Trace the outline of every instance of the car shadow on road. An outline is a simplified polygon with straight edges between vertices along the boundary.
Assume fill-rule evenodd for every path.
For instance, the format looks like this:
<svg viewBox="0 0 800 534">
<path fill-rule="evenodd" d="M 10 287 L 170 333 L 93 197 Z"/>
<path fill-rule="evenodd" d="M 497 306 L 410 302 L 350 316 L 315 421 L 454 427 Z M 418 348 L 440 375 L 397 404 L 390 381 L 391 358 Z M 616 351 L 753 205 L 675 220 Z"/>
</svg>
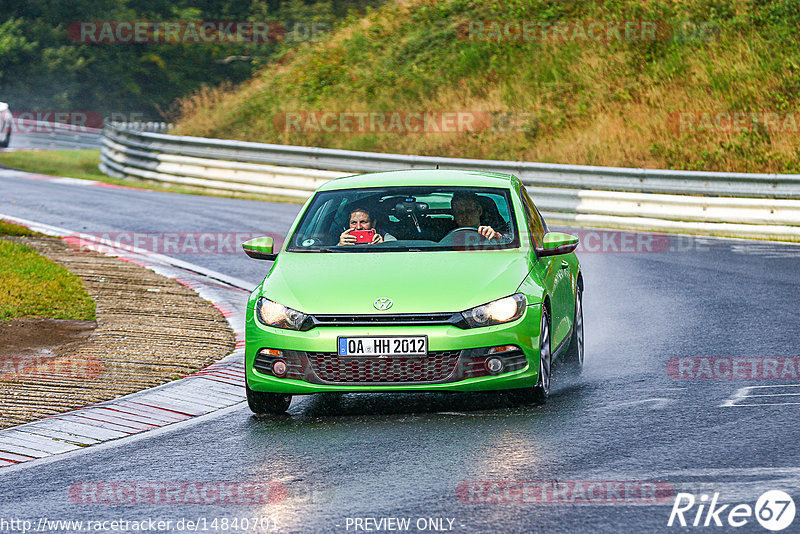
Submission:
<svg viewBox="0 0 800 534">
<path fill-rule="evenodd" d="M 546 403 L 536 402 L 532 389 L 526 389 L 477 392 L 441 392 L 321 393 L 305 396 L 295 396 L 287 413 L 276 416 L 252 416 L 257 421 L 280 421 L 296 423 L 322 418 L 397 415 L 441 414 L 446 416 L 457 415 L 506 415 L 545 410 L 566 400 L 568 405 L 581 404 L 575 399 L 583 396 L 589 384 L 580 378 L 556 371 L 555 378 L 559 379 L 551 392 L 550 398 Z"/>
<path fill-rule="evenodd" d="M 533 401 L 530 392 L 518 391 L 466 392 L 370 393 L 357 393 L 339 394 L 325 393 L 295 398 L 287 413 L 279 416 L 253 416 L 257 420 L 280 421 L 298 423 L 327 418 L 399 415 L 423 415 L 427 414 L 448 416 L 459 415 L 504 415 L 538 409 L 544 406 Z"/>
<path fill-rule="evenodd" d="M 311 397 L 302 406 L 299 415 L 311 417 L 338 416 L 408 414 L 421 414 L 487 411 L 523 407 L 532 405 L 531 396 L 519 391 L 494 392 L 446 392 L 401 393 L 318 394 Z"/>
</svg>

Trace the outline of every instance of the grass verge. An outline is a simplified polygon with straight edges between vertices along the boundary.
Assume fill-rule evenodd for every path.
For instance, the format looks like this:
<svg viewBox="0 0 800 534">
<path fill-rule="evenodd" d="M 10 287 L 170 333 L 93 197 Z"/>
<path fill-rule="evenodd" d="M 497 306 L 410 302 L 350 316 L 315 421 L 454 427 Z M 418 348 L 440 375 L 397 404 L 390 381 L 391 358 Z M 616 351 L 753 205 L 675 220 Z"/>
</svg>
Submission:
<svg viewBox="0 0 800 534">
<path fill-rule="evenodd" d="M 19 236 L 40 237 L 44 235 L 33 231 L 21 225 L 0 219 L 0 237 L 5 236 Z"/>
<path fill-rule="evenodd" d="M 80 279 L 58 264 L 46 258 L 27 246 L 1 238 L 5 236 L 28 236 L 39 235 L 21 226 L 0 220 L 0 320 L 7 320 L 20 317 L 35 317 L 59 319 L 95 320 L 95 304 L 88 294 Z"/>
<path fill-rule="evenodd" d="M 110 179 L 98 169 L 100 150 L 86 150 L 48 150 L 26 151 L 15 151 L 0 153 L 0 165 L 21 170 L 28 172 L 52 176 L 67 177 L 104 181 Z"/>
</svg>

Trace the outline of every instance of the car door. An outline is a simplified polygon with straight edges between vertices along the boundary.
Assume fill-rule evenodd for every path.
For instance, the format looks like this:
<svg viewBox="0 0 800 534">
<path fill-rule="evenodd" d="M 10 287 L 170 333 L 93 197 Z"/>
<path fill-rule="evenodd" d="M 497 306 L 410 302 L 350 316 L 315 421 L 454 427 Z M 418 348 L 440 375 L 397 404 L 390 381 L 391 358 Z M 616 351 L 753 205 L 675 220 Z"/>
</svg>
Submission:
<svg viewBox="0 0 800 534">
<path fill-rule="evenodd" d="M 557 347 L 568 335 L 572 327 L 574 312 L 573 308 L 572 283 L 571 270 L 563 255 L 555 255 L 557 256 L 537 257 L 535 267 L 545 283 L 546 289 L 550 296 L 551 312 L 552 347 Z M 541 247 L 547 228 L 544 221 L 524 187 L 520 186 L 520 194 L 530 235 L 536 247 Z"/>
</svg>

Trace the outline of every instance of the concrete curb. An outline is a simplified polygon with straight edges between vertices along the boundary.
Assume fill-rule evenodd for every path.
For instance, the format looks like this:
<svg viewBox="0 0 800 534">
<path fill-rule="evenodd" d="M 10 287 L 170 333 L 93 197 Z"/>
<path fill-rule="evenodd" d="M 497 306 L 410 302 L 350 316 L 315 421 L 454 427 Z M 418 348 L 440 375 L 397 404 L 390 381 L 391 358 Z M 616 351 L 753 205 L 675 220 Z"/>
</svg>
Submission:
<svg viewBox="0 0 800 534">
<path fill-rule="evenodd" d="M 82 449 L 94 445 L 166 426 L 237 405 L 245 400 L 244 383 L 244 318 L 241 312 L 241 301 L 249 292 L 251 284 L 198 266 L 144 250 L 121 246 L 65 229 L 1 214 L 0 218 L 21 224 L 41 233 L 80 242 L 82 246 L 135 263 L 189 287 L 214 305 L 226 318 L 236 336 L 236 349 L 227 357 L 190 376 L 156 387 L 72 411 L 48 417 L 42 420 L 0 430 L 0 468 Z"/>
</svg>

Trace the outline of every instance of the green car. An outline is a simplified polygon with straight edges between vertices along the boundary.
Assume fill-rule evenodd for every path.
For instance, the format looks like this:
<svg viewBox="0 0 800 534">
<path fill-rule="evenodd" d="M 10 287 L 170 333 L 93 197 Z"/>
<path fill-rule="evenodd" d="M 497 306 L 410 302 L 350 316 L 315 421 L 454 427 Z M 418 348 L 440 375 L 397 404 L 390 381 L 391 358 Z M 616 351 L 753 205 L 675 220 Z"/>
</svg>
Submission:
<svg viewBox="0 0 800 534">
<path fill-rule="evenodd" d="M 475 391 L 525 389 L 541 403 L 549 396 L 553 363 L 560 360 L 575 373 L 583 367 L 582 272 L 575 254 L 579 238 L 549 230 L 522 183 L 514 175 L 458 170 L 410 170 L 367 174 L 331 180 L 319 188 L 303 207 L 279 251 L 274 250 L 272 238 L 257 238 L 242 244 L 249 257 L 275 261 L 264 280 L 249 297 L 246 319 L 246 387 L 249 406 L 254 413 L 283 413 L 294 395 L 333 392 Z"/>
</svg>

